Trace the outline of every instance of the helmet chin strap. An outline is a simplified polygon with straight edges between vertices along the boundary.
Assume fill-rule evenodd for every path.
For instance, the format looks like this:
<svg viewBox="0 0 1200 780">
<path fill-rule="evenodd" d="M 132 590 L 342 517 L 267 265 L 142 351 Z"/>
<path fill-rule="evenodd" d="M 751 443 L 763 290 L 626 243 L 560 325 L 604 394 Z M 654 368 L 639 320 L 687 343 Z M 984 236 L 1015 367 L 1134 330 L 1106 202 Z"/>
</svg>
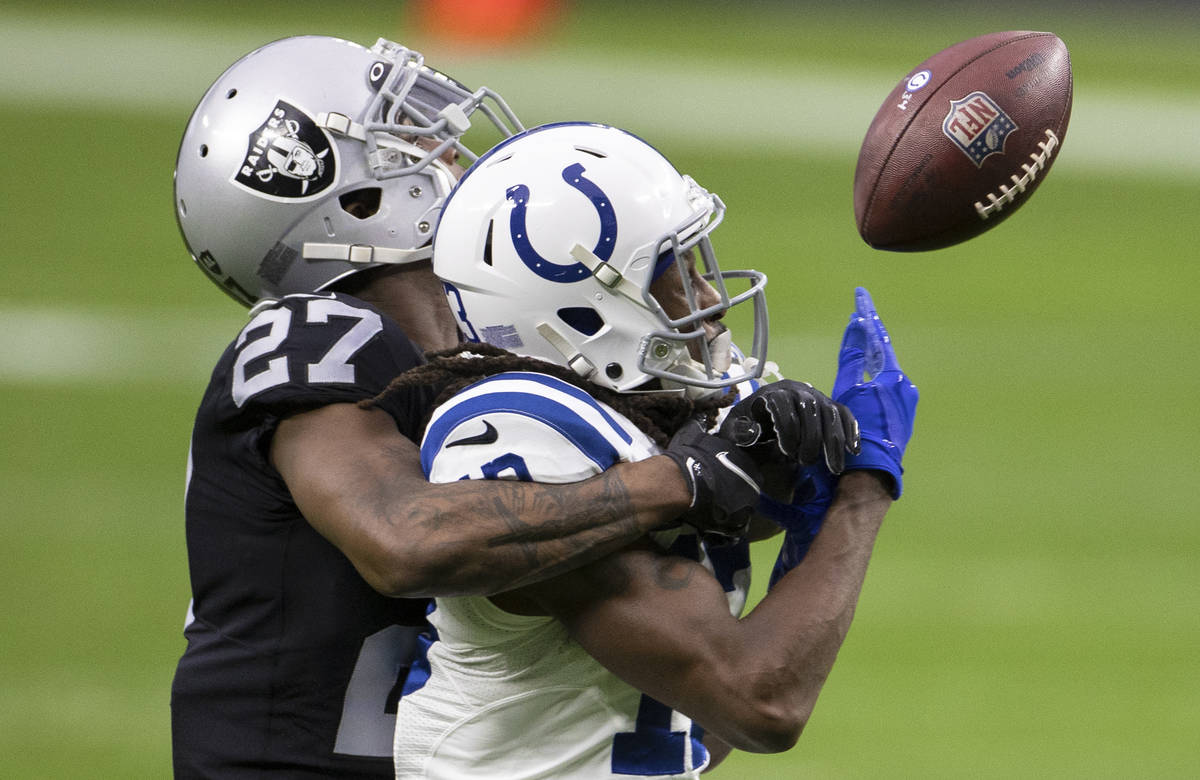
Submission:
<svg viewBox="0 0 1200 780">
<path fill-rule="evenodd" d="M 568 366 L 580 376 L 586 379 L 592 377 L 596 372 L 595 365 L 577 350 L 554 326 L 547 322 L 541 322 L 536 326 L 538 332 L 563 358 Z"/>
<path fill-rule="evenodd" d="M 571 256 L 590 270 L 594 278 L 605 287 L 620 294 L 640 306 L 645 307 L 642 290 L 609 264 L 601 259 L 581 244 L 576 244 L 571 251 Z M 537 329 L 581 376 L 589 377 L 596 369 L 581 355 L 549 323 L 540 323 Z M 707 343 L 707 347 L 712 371 L 718 374 L 728 371 L 732 364 L 732 335 L 728 329 L 722 327 L 721 332 Z M 711 381 L 712 377 L 705 364 L 687 356 L 665 370 L 684 379 L 695 379 L 706 382 Z M 675 381 L 660 377 L 665 388 L 674 390 L 682 389 L 689 398 L 696 399 L 706 398 L 722 392 L 723 388 L 702 387 L 683 381 Z M 585 362 L 587 374 L 582 369 Z"/>
<path fill-rule="evenodd" d="M 712 397 L 723 392 L 725 387 L 704 387 L 684 381 L 688 378 L 703 381 L 710 381 L 712 377 L 705 367 L 704 363 L 688 357 L 667 367 L 666 372 L 681 377 L 680 381 L 663 377 L 659 378 L 664 387 L 682 389 L 689 399 L 698 400 Z M 732 335 L 727 328 L 707 343 L 713 372 L 722 373 L 729 371 L 732 365 Z"/>
<path fill-rule="evenodd" d="M 725 387 L 704 387 L 688 383 L 684 381 L 677 381 L 660 377 L 659 382 L 665 389 L 680 391 L 688 398 L 692 400 L 702 400 L 716 397 L 725 391 Z M 699 371 L 692 365 L 678 364 L 670 368 L 671 373 L 681 376 L 693 376 L 698 379 L 704 379 L 703 371 Z"/>
<path fill-rule="evenodd" d="M 405 264 L 430 259 L 432 255 L 432 247 L 427 245 L 413 249 L 405 249 L 359 244 L 303 242 L 301 256 L 307 260 L 337 260 L 360 264 Z"/>
<path fill-rule="evenodd" d="M 627 279 L 610 264 L 600 258 L 581 244 L 575 244 L 570 253 L 575 260 L 589 269 L 596 280 L 606 288 L 622 295 L 645 309 L 641 289 Z"/>
<path fill-rule="evenodd" d="M 542 322 L 537 325 L 538 332 L 563 358 L 567 366 L 584 379 L 592 379 L 596 374 L 596 369 L 593 363 L 584 356 L 549 322 Z M 713 397 L 721 393 L 725 388 L 709 388 L 692 385 L 682 381 L 678 382 L 660 378 L 662 389 L 625 391 L 624 392 L 659 393 L 677 393 L 693 400 L 700 400 Z M 672 365 L 668 370 L 681 376 L 705 379 L 706 375 L 701 364 L 689 359 Z"/>
<path fill-rule="evenodd" d="M 708 343 L 711 364 L 714 370 L 723 373 L 728 371 L 732 364 L 732 336 L 730 331 L 722 326 L 721 332 Z"/>
</svg>

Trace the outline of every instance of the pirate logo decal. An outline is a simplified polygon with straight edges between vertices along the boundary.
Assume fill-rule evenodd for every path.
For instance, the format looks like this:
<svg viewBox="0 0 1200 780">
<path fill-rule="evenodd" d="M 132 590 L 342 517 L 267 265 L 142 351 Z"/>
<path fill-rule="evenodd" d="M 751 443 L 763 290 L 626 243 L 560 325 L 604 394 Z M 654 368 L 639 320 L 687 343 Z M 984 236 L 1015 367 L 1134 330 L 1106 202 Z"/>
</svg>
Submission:
<svg viewBox="0 0 1200 780">
<path fill-rule="evenodd" d="M 304 199 L 318 194 L 330 186 L 336 179 L 336 156 L 330 139 L 304 112 L 280 99 L 265 121 L 250 134 L 245 158 L 233 178 L 234 182 L 272 199 Z"/>
</svg>

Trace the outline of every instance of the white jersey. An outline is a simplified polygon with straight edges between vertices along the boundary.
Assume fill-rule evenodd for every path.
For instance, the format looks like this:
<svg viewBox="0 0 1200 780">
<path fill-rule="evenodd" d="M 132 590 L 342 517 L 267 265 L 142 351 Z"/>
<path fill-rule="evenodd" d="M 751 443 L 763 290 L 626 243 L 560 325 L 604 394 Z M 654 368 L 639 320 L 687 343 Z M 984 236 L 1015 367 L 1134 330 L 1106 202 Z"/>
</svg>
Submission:
<svg viewBox="0 0 1200 780">
<path fill-rule="evenodd" d="M 395 748 L 397 778 L 587 778 L 697 778 L 709 761 L 700 727 L 617 678 L 586 653 L 555 618 L 510 615 L 484 597 L 438 598 L 428 619 L 435 629 L 423 662 L 416 665 L 398 705 Z M 422 463 L 431 482 L 489 478 L 568 482 L 588 478 L 619 462 L 640 460 L 656 453 L 656 446 L 626 418 L 572 385 L 542 374 L 512 371 L 476 383 L 439 408 L 430 421 L 422 447 Z M 707 551 L 691 531 L 674 531 L 656 535 L 656 542 L 704 563 L 724 585 L 733 614 L 741 614 L 749 581 L 749 555 L 746 543 Z"/>
</svg>

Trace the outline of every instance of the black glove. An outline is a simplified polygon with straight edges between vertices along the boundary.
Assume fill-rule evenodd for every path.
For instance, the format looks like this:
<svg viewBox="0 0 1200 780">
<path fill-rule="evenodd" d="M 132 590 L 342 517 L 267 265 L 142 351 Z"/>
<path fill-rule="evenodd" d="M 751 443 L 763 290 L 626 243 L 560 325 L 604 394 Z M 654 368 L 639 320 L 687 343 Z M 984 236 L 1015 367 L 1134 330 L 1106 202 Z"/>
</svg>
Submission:
<svg viewBox="0 0 1200 780">
<path fill-rule="evenodd" d="M 839 474 L 845 469 L 845 452 L 859 453 L 859 435 L 857 421 L 846 406 L 831 399 L 807 383 L 784 379 L 765 385 L 732 407 L 719 428 L 720 436 L 747 450 L 758 463 L 777 461 L 797 462 L 802 465 L 816 464 L 822 453 L 830 473 Z"/>
<path fill-rule="evenodd" d="M 688 483 L 692 496 L 691 508 L 679 519 L 704 533 L 732 539 L 743 536 L 758 504 L 762 486 L 762 476 L 754 460 L 727 440 L 707 433 L 699 421 L 689 421 L 676 433 L 663 453 L 678 465 Z"/>
</svg>

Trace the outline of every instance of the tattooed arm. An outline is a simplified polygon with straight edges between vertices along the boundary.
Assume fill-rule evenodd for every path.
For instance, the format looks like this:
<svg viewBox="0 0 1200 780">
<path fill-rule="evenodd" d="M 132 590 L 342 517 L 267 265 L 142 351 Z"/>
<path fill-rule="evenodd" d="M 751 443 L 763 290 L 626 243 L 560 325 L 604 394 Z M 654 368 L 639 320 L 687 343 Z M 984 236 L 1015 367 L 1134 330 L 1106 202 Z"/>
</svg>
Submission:
<svg viewBox="0 0 1200 780">
<path fill-rule="evenodd" d="M 804 562 L 788 573 L 748 615 L 739 620 L 730 615 L 723 589 L 704 567 L 688 559 L 666 555 L 648 544 L 639 544 L 558 578 L 492 600 L 509 611 L 555 615 L 593 657 L 630 684 L 685 715 L 734 748 L 755 752 L 776 752 L 789 749 L 799 739 L 850 626 L 875 539 L 892 498 L 875 472 L 857 471 L 844 475 L 823 526 Z"/>
<path fill-rule="evenodd" d="M 670 522 L 687 509 L 691 498 L 674 462 L 661 456 L 634 464 L 620 464 L 585 482 L 554 485 L 501 481 L 466 481 L 437 485 L 427 483 L 419 463 L 417 447 L 397 431 L 391 417 L 381 410 L 364 410 L 350 404 L 336 404 L 290 417 L 280 423 L 271 443 L 271 461 L 285 481 L 299 509 L 310 523 L 349 558 L 366 581 L 379 592 L 396 597 L 441 596 L 496 593 L 551 577 L 605 555 Z"/>
</svg>

